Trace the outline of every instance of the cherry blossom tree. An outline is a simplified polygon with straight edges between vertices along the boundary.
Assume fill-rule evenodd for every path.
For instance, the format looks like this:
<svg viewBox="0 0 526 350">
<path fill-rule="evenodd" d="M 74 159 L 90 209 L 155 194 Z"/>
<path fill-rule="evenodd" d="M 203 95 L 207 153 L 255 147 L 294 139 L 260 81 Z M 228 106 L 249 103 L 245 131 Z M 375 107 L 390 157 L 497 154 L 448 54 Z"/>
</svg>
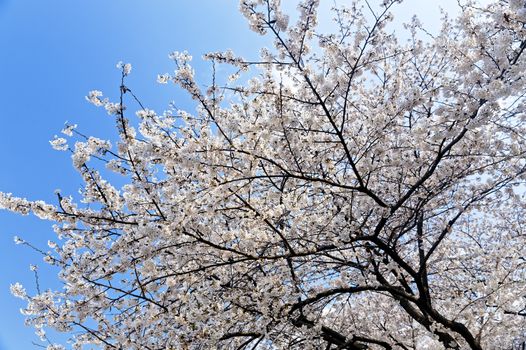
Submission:
<svg viewBox="0 0 526 350">
<path fill-rule="evenodd" d="M 524 0 L 498 0 L 484 7 L 473 2 L 460 3 L 461 13 L 455 20 L 444 16 L 440 32 L 431 35 L 416 18 L 406 25 L 408 40 L 394 35 L 392 10 L 401 1 L 387 0 L 378 5 L 363 1 L 332 9 L 335 31 L 326 35 L 317 28 L 318 0 L 303 0 L 289 20 L 277 0 L 242 0 L 239 7 L 254 32 L 274 38 L 274 47 L 262 49 L 258 60 L 247 60 L 229 51 L 206 54 L 211 66 L 225 65 L 233 74 L 225 79 L 216 74 L 208 89 L 195 80 L 189 53 L 172 53 L 176 73 L 158 75 L 159 83 L 176 83 L 190 94 L 198 106 L 194 112 L 171 109 L 161 114 L 145 108 L 126 81 L 132 66 L 122 63 L 121 99 L 113 103 L 96 90 L 86 98 L 115 117 L 119 137 L 114 148 L 109 141 L 83 135 L 69 124 L 51 144 L 57 149 L 71 152 L 73 164 L 84 180 L 80 203 L 57 191 L 57 205 L 0 194 L 0 207 L 55 222 L 56 241 L 50 241 L 45 261 L 60 268 L 63 288 L 29 295 L 20 284 L 13 284 L 12 293 L 28 302 L 23 313 L 43 338 L 47 327 L 72 334 L 71 347 L 81 350 L 88 343 L 104 349 L 507 349 L 520 346 L 526 335 L 526 234 L 525 230 L 526 129 L 526 9 Z M 118 189 L 106 180 L 109 171 L 123 175 L 128 183 Z M 138 110 L 132 118 L 127 111 Z"/>
</svg>

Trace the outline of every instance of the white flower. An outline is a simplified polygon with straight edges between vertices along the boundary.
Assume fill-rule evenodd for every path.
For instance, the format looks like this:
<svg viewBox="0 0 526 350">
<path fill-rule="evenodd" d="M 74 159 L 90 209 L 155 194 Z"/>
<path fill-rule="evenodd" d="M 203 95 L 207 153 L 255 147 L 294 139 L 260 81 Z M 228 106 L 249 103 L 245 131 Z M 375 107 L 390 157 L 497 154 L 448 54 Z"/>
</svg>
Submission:
<svg viewBox="0 0 526 350">
<path fill-rule="evenodd" d="M 121 113 L 125 110 L 125 106 L 124 106 L 119 103 L 106 102 L 104 105 L 104 106 L 106 110 L 109 115 L 116 115 Z"/>
<path fill-rule="evenodd" d="M 35 334 L 42 340 L 40 341 L 45 341 L 46 339 L 46 334 L 43 328 L 37 328 L 37 331 L 36 329 Z"/>
<path fill-rule="evenodd" d="M 73 134 L 73 130 L 77 128 L 77 124 L 67 124 L 67 122 L 61 132 L 66 135 L 71 137 Z"/>
<path fill-rule="evenodd" d="M 164 73 L 166 74 L 159 74 L 157 77 L 157 82 L 161 84 L 165 84 L 169 81 L 170 77 L 168 73 Z"/>
<path fill-rule="evenodd" d="M 191 61 L 193 57 L 192 57 L 186 50 L 182 52 L 175 51 L 170 54 L 169 53 L 169 58 L 181 64 L 186 63 Z"/>
<path fill-rule="evenodd" d="M 81 142 L 77 142 L 75 145 L 75 150 L 72 156 L 73 161 L 73 165 L 78 169 L 84 165 L 87 161 L 89 161 L 91 155 L 87 146 L 86 143 Z"/>
<path fill-rule="evenodd" d="M 156 115 L 155 111 L 148 109 L 144 109 L 136 112 L 136 114 L 139 118 L 143 119 L 148 118 L 152 118 L 156 116 Z"/>
<path fill-rule="evenodd" d="M 10 286 L 10 291 L 12 295 L 18 298 L 25 299 L 27 296 L 26 292 L 22 285 L 18 282 L 15 283 Z"/>
<path fill-rule="evenodd" d="M 126 76 L 130 74 L 132 69 L 132 65 L 129 63 L 124 64 L 122 61 L 119 61 L 116 66 L 117 68 L 123 72 L 124 76 Z"/>
<path fill-rule="evenodd" d="M 46 346 L 46 350 L 65 350 L 65 347 L 61 345 L 53 344 Z"/>
<path fill-rule="evenodd" d="M 54 264 L 54 260 L 56 260 L 50 255 L 45 255 L 43 259 L 44 261 L 45 262 L 52 265 Z"/>
<path fill-rule="evenodd" d="M 103 96 L 102 92 L 98 90 L 93 90 L 88 93 L 88 96 L 86 96 L 86 100 L 98 107 L 103 105 L 104 103 L 101 99 L 100 97 Z"/>
<path fill-rule="evenodd" d="M 281 13 L 276 18 L 276 26 L 279 30 L 284 31 L 286 30 L 289 22 L 289 16 Z"/>
<path fill-rule="evenodd" d="M 63 138 L 57 137 L 57 135 L 55 135 L 53 140 L 49 142 L 53 148 L 53 149 L 58 150 L 66 150 L 68 149 L 67 140 Z"/>
<path fill-rule="evenodd" d="M 232 82 L 238 80 L 240 76 L 239 73 L 235 73 L 230 75 L 229 75 L 227 79 L 228 79 L 228 81 Z"/>
</svg>

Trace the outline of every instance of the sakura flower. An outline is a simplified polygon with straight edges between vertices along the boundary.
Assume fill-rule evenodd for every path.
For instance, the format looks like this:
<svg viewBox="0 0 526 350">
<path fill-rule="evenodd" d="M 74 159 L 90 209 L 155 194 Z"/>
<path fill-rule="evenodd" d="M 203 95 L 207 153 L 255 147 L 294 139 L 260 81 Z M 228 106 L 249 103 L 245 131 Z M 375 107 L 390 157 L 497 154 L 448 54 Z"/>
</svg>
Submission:
<svg viewBox="0 0 526 350">
<path fill-rule="evenodd" d="M 11 285 L 10 288 L 11 294 L 18 298 L 25 299 L 27 296 L 26 291 L 21 284 L 17 282 L 17 283 Z"/>
<path fill-rule="evenodd" d="M 122 61 L 119 61 L 116 66 L 118 69 L 122 71 L 124 76 L 126 76 L 130 74 L 132 69 L 132 65 L 129 63 L 124 64 Z"/>
<path fill-rule="evenodd" d="M 157 82 L 161 84 L 165 84 L 169 81 L 170 77 L 169 74 L 165 73 L 166 74 L 159 74 L 157 77 Z"/>
<path fill-rule="evenodd" d="M 67 140 L 63 138 L 61 138 L 56 135 L 55 135 L 53 140 L 49 142 L 53 148 L 54 149 L 63 151 L 68 149 Z"/>
<path fill-rule="evenodd" d="M 104 103 L 101 99 L 100 97 L 104 96 L 103 95 L 101 91 L 97 90 L 93 90 L 92 92 L 91 90 L 86 98 L 89 102 L 98 107 L 103 105 Z"/>
<path fill-rule="evenodd" d="M 73 130 L 77 128 L 77 124 L 67 124 L 67 122 L 61 132 L 65 135 L 70 136 L 70 138 L 73 134 Z"/>
</svg>

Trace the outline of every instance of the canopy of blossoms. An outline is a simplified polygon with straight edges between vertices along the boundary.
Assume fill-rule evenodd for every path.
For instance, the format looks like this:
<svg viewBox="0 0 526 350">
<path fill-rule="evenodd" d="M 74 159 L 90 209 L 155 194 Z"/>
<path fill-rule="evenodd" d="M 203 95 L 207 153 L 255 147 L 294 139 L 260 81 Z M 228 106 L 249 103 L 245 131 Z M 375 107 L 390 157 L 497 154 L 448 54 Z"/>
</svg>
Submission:
<svg viewBox="0 0 526 350">
<path fill-rule="evenodd" d="M 56 240 L 50 241 L 46 261 L 59 267 L 63 288 L 29 295 L 20 284 L 13 284 L 13 294 L 28 301 L 23 313 L 43 338 L 47 327 L 71 333 L 71 346 L 78 350 L 88 343 L 104 349 L 509 349 L 524 342 L 526 329 L 525 134 L 526 11 L 524 0 L 498 0 L 486 6 L 465 2 L 457 19 L 444 18 L 439 33 L 432 36 L 417 19 L 406 25 L 409 40 L 401 40 L 393 32 L 391 11 L 400 1 L 387 0 L 375 5 L 362 0 L 331 10 L 336 30 L 328 35 L 317 30 L 318 0 L 303 0 L 290 19 L 281 9 L 279 0 L 242 0 L 239 7 L 253 31 L 274 38 L 274 47 L 262 49 L 259 60 L 247 60 L 229 51 L 205 55 L 212 65 L 228 65 L 234 74 L 222 82 L 219 75 L 207 89 L 195 80 L 189 53 L 172 53 L 176 72 L 158 75 L 159 83 L 173 82 L 189 92 L 198 106 L 195 111 L 172 110 L 159 114 L 144 107 L 125 82 L 132 65 L 122 63 L 121 99 L 112 103 L 99 91 L 90 92 L 87 99 L 114 116 L 120 137 L 112 142 L 82 135 L 70 124 L 51 143 L 54 148 L 71 152 L 73 164 L 84 180 L 81 202 L 59 192 L 55 204 L 27 200 L 7 193 L 0 194 L 0 207 L 55 222 Z M 123 175 L 128 183 L 118 189 L 106 180 L 109 170 Z"/>
</svg>

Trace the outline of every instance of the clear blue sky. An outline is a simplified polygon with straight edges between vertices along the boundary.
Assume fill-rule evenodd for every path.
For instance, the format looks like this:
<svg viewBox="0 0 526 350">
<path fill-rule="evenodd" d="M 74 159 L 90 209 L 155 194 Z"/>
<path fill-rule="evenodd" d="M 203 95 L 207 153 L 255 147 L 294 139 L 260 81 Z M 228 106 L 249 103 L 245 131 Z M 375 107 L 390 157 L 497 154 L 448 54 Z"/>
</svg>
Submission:
<svg viewBox="0 0 526 350">
<path fill-rule="evenodd" d="M 160 85 L 154 81 L 158 73 L 171 72 L 174 67 L 167 57 L 170 51 L 186 49 L 193 55 L 198 78 L 205 83 L 210 75 L 209 65 L 200 62 L 201 55 L 208 51 L 231 49 L 249 58 L 256 58 L 262 39 L 249 31 L 243 17 L 237 12 L 238 0 L 232 0 L 0 0 L 0 191 L 9 192 L 32 199 L 41 199 L 54 203 L 54 189 L 61 188 L 64 194 L 76 193 L 81 183 L 79 177 L 72 168 L 69 156 L 65 153 L 52 150 L 48 142 L 54 135 L 59 133 L 65 121 L 78 124 L 83 133 L 111 139 L 115 137 L 113 120 L 101 109 L 97 109 L 85 101 L 84 97 L 89 90 L 98 89 L 113 97 L 118 95 L 119 73 L 114 66 L 121 59 L 134 65 L 128 84 L 148 107 L 161 112 L 172 99 L 181 108 L 192 108 L 187 97 L 172 86 Z M 38 349 L 30 342 L 38 341 L 31 328 L 24 327 L 19 310 L 25 303 L 9 295 L 9 284 L 21 281 L 30 292 L 34 292 L 34 280 L 28 264 L 38 264 L 41 269 L 40 277 L 42 288 L 57 288 L 56 272 L 46 269 L 40 256 L 26 247 L 13 245 L 13 236 L 17 235 L 46 250 L 46 240 L 55 238 L 50 223 L 40 221 L 32 217 L 21 217 L 0 211 L 0 350 L 15 350 Z M 437 18 L 436 7 L 428 5 L 433 1 L 421 0 L 420 11 L 427 20 L 433 12 Z M 419 0 L 410 0 L 410 9 L 417 11 Z M 290 5 L 291 0 L 283 0 Z"/>
</svg>

